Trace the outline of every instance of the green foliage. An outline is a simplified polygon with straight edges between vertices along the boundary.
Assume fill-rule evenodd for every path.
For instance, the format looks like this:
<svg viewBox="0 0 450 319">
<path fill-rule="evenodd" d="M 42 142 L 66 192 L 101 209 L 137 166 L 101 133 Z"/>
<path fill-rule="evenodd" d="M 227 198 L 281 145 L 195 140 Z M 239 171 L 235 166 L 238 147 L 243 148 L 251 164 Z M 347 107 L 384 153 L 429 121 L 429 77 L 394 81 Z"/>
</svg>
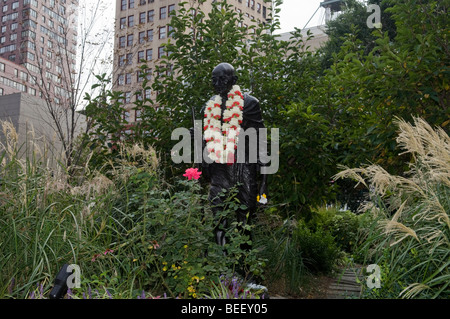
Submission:
<svg viewBox="0 0 450 319">
<path fill-rule="evenodd" d="M 296 229 L 293 233 L 293 239 L 298 247 L 305 265 L 310 271 L 327 273 L 332 271 L 339 256 L 340 252 L 331 234 L 321 228 L 318 228 L 314 231 L 308 228 L 305 223 L 300 221 Z"/>
<path fill-rule="evenodd" d="M 267 259 L 267 279 L 269 283 L 278 282 L 282 282 L 287 292 L 296 294 L 306 283 L 311 274 L 326 274 L 331 273 L 334 269 L 338 260 L 341 256 L 341 252 L 330 232 L 319 226 L 313 228 L 306 224 L 304 220 L 285 220 L 282 225 L 269 230 L 264 230 L 270 234 L 270 237 L 266 235 L 263 245 L 264 249 L 262 253 Z"/>
<path fill-rule="evenodd" d="M 331 67 L 325 71 L 326 75 L 321 79 L 322 83 L 313 94 L 317 99 L 315 105 L 322 105 L 326 119 L 330 120 L 332 138 L 337 153 L 335 158 L 338 163 L 355 166 L 370 162 L 382 164 L 391 172 L 401 172 L 406 168 L 404 163 L 408 158 L 398 155 L 395 139 L 396 134 L 393 120 L 396 116 L 410 121 L 413 116 L 420 116 L 433 124 L 445 127 L 448 123 L 448 53 L 448 40 L 445 34 L 448 29 L 445 3 L 435 1 L 421 2 L 406 0 L 401 2 L 395 1 L 386 2 L 390 7 L 385 9 L 396 25 L 396 35 L 393 39 L 385 29 L 372 31 L 375 38 L 375 47 L 368 54 L 364 43 L 358 36 L 361 27 L 353 26 L 346 37 L 341 49 L 337 54 Z"/>
<path fill-rule="evenodd" d="M 280 135 L 280 153 L 282 157 L 280 161 L 280 169 L 278 173 L 271 177 L 270 182 L 280 187 L 279 192 L 275 192 L 273 197 L 276 202 L 292 203 L 288 209 L 295 212 L 301 217 L 308 216 L 309 208 L 322 204 L 333 197 L 330 181 L 330 177 L 335 170 L 335 165 L 332 151 L 330 147 L 329 124 L 325 118 L 312 107 L 302 103 L 292 103 L 286 111 L 281 111 L 285 118 L 280 122 L 282 129 Z"/>
<path fill-rule="evenodd" d="M 39 296 L 45 296 L 51 287 L 53 278 L 63 263 L 74 263 L 80 265 L 83 287 L 72 291 L 72 298 L 80 298 L 87 289 L 103 291 L 98 297 L 120 296 L 134 299 L 143 289 L 173 297 L 195 298 L 209 291 L 209 281 L 222 275 L 230 276 L 238 272 L 245 278 L 254 275 L 262 276 L 264 263 L 255 250 L 242 249 L 244 243 L 249 243 L 250 239 L 244 230 L 251 231 L 254 226 L 231 223 L 226 230 L 231 237 L 227 245 L 223 248 L 214 243 L 213 230 L 220 217 L 234 219 L 235 211 L 240 207 L 232 193 L 224 203 L 220 216 L 213 216 L 208 207 L 207 195 L 202 194 L 199 181 L 178 180 L 176 185 L 167 184 L 160 176 L 155 152 L 136 146 L 130 147 L 119 147 L 118 154 L 103 171 L 92 172 L 79 186 L 70 185 L 65 174 L 54 176 L 36 166 L 32 171 L 23 171 L 24 167 L 16 159 L 3 168 L 2 191 L 6 200 L 2 206 L 2 221 L 0 229 L 2 252 L 0 259 L 2 267 L 1 294 L 20 298 L 29 296 L 38 283 L 43 285 Z M 20 197 L 12 195 L 26 189 Z M 14 287 L 9 286 L 14 280 Z"/>
<path fill-rule="evenodd" d="M 267 258 L 268 275 L 267 279 L 270 284 L 281 281 L 287 292 L 297 293 L 304 282 L 305 278 L 309 273 L 309 272 L 304 263 L 301 251 L 293 238 L 292 233 L 295 227 L 291 221 L 285 220 L 281 227 L 276 227 L 273 231 L 268 231 L 265 226 L 264 228 L 266 235 L 264 242 L 260 244 L 264 247 L 262 254 Z M 269 232 L 270 236 L 266 236 Z"/>
<path fill-rule="evenodd" d="M 334 237 L 335 242 L 339 249 L 351 254 L 358 243 L 359 230 L 366 228 L 365 214 L 357 215 L 351 211 L 345 210 L 342 211 L 335 208 L 322 208 L 313 212 L 311 220 L 307 224 L 310 229 L 320 229 L 320 228 L 329 233 Z"/>
</svg>

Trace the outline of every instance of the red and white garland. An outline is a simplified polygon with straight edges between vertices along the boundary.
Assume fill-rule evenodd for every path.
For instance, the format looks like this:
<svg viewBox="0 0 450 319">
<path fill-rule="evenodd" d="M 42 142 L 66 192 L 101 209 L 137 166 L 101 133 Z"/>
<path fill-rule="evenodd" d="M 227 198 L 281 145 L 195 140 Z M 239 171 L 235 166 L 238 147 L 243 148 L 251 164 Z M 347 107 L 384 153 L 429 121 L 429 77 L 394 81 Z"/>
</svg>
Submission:
<svg viewBox="0 0 450 319">
<path fill-rule="evenodd" d="M 217 163 L 226 164 L 233 164 L 235 159 L 235 151 L 237 148 L 237 144 L 243 118 L 244 98 L 239 86 L 234 85 L 228 94 L 228 98 L 226 104 L 226 110 L 224 110 L 223 119 L 221 122 L 221 105 L 222 101 L 221 97 L 217 95 L 207 102 L 204 117 L 204 136 L 208 153 L 208 157 Z"/>
</svg>

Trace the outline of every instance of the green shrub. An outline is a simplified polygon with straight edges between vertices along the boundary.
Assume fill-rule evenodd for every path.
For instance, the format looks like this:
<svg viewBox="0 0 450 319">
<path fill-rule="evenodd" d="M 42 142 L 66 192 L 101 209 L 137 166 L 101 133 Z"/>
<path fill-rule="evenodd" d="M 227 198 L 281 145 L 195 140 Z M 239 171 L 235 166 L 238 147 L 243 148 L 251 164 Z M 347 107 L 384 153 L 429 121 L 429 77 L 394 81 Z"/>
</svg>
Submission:
<svg viewBox="0 0 450 319">
<path fill-rule="evenodd" d="M 334 240 L 334 237 L 327 231 L 321 228 L 317 228 L 315 231 L 311 231 L 301 220 L 293 234 L 293 239 L 297 246 L 297 248 L 301 255 L 305 265 L 310 271 L 327 273 L 332 271 L 340 254 L 340 251 Z"/>
<path fill-rule="evenodd" d="M 359 225 L 358 216 L 350 211 L 342 211 L 337 213 L 330 219 L 324 223 L 324 230 L 329 231 L 331 235 L 335 238 L 335 241 L 338 247 L 343 250 L 350 253 L 352 252 L 357 240 L 358 229 Z"/>
</svg>

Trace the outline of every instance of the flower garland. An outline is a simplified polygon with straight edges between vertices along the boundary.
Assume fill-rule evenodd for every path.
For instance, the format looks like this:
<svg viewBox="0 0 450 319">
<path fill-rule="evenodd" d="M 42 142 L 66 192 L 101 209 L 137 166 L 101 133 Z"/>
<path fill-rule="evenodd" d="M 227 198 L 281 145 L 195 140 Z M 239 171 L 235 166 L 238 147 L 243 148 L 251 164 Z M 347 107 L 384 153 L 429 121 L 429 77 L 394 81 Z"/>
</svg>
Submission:
<svg viewBox="0 0 450 319">
<path fill-rule="evenodd" d="M 217 163 L 225 164 L 226 163 L 230 165 L 234 163 L 235 157 L 235 151 L 237 148 L 237 144 L 243 118 L 244 98 L 239 86 L 234 85 L 228 94 L 228 98 L 226 102 L 226 108 L 223 114 L 223 121 L 221 122 L 222 113 L 221 106 L 222 101 L 221 97 L 217 95 L 207 102 L 204 117 L 204 136 L 208 153 L 208 157 Z"/>
</svg>

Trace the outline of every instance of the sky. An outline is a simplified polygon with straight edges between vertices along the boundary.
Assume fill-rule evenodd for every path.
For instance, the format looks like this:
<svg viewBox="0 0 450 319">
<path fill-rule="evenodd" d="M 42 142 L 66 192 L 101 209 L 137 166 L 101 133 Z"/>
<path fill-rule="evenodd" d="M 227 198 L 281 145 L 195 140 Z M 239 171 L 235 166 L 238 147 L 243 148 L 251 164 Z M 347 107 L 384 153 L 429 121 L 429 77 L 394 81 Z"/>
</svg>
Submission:
<svg viewBox="0 0 450 319">
<path fill-rule="evenodd" d="M 284 0 L 280 8 L 280 22 L 281 30 L 276 33 L 281 33 L 293 31 L 295 27 L 303 29 L 307 23 L 307 27 L 311 27 L 324 24 L 324 17 L 325 9 L 321 8 L 316 12 L 316 10 L 320 7 L 320 3 L 325 0 Z M 308 23 L 310 19 L 312 20 Z"/>
</svg>

